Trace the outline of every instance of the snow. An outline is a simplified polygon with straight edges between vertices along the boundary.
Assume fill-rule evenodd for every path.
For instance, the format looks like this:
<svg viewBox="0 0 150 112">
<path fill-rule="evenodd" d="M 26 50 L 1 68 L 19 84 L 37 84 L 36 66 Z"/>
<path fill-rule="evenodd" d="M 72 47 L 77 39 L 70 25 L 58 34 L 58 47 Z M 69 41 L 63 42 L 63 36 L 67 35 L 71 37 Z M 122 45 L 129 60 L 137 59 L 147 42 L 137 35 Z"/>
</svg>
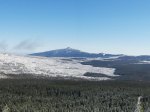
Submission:
<svg viewBox="0 0 150 112">
<path fill-rule="evenodd" d="M 4 79 L 8 78 L 8 77 L 2 74 L 0 74 L 0 79 Z"/>
<path fill-rule="evenodd" d="M 27 56 L 22 56 L 10 54 L 0 54 L 0 78 L 6 78 L 8 77 L 2 74 L 18 74 L 16 75 L 23 74 L 31 74 L 35 76 L 55 77 L 59 76 L 62 77 L 71 77 L 87 79 L 106 80 L 111 79 L 107 77 L 100 77 L 94 78 L 96 77 L 88 77 L 83 75 L 88 72 L 95 73 L 99 73 L 104 74 L 108 76 L 113 76 L 111 77 L 119 76 L 114 74 L 115 70 L 115 68 L 96 67 L 93 67 L 89 65 L 81 65 L 79 60 L 70 59 L 73 61 L 71 61 L 64 60 L 69 58 L 47 58 L 43 57 Z"/>
<path fill-rule="evenodd" d="M 134 64 L 150 64 L 150 61 L 141 61 L 137 63 Z"/>
<path fill-rule="evenodd" d="M 141 61 L 141 63 L 148 64 L 150 64 L 150 61 Z"/>
</svg>

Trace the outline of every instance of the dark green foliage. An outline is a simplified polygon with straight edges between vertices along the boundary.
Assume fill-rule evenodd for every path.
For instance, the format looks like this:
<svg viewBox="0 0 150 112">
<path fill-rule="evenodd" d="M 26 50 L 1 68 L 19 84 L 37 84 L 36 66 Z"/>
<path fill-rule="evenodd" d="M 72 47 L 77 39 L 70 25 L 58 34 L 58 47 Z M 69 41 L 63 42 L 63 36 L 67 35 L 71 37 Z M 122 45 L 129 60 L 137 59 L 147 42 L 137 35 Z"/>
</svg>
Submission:
<svg viewBox="0 0 150 112">
<path fill-rule="evenodd" d="M 75 81 L 60 80 L 38 79 L 13 79 L 11 80 L 0 80 L 0 112 L 4 109 L 10 110 L 10 112 L 132 112 L 135 110 L 138 96 L 149 96 L 150 92 L 150 83 L 129 82 L 125 82 L 105 81 L 101 82 Z M 149 104 L 147 102 L 143 104 L 146 109 Z"/>
<path fill-rule="evenodd" d="M 117 68 L 115 72 L 115 74 L 118 74 L 122 76 L 118 78 L 120 79 L 125 80 L 133 80 L 146 81 L 150 81 L 150 64 L 129 64 L 127 65 L 117 66 Z"/>
<path fill-rule="evenodd" d="M 104 74 L 96 73 L 92 73 L 88 72 L 84 74 L 84 76 L 91 77 L 103 77 L 114 78 L 112 77 Z"/>
<path fill-rule="evenodd" d="M 145 81 L 150 81 L 150 64 L 136 64 L 139 63 L 139 60 L 134 59 L 130 58 L 132 59 L 126 59 L 122 60 L 118 59 L 114 60 L 104 60 L 106 61 L 98 60 L 94 60 L 86 62 L 82 62 L 82 64 L 89 65 L 91 65 L 95 67 L 105 67 L 116 68 L 115 74 L 120 75 L 119 77 L 110 77 L 113 79 L 124 80 Z M 88 75 L 95 76 L 95 75 L 91 73 L 92 74 L 88 74 Z M 100 75 L 98 77 L 98 75 L 97 73 L 98 78 Z"/>
<path fill-rule="evenodd" d="M 105 60 L 93 60 L 85 62 L 80 63 L 86 65 L 91 65 L 95 67 L 108 67 L 115 68 L 119 66 L 133 64 L 133 63 L 137 63 L 140 61 L 138 60 L 124 60 L 116 59 L 114 60 L 109 59 Z"/>
</svg>

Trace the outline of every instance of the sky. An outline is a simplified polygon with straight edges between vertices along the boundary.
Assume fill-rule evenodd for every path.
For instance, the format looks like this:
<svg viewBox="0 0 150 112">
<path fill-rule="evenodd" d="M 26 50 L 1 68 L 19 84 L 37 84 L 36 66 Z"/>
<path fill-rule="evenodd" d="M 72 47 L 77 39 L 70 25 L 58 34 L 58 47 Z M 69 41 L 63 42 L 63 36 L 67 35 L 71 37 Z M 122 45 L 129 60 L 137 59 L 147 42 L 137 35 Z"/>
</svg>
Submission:
<svg viewBox="0 0 150 112">
<path fill-rule="evenodd" d="M 89 52 L 98 53 L 102 52 L 107 53 L 119 54 L 136 55 L 150 55 L 150 0 L 0 0 L 0 52 L 22 53 L 25 54 L 29 53 L 45 51 L 69 47 L 80 50 Z"/>
</svg>

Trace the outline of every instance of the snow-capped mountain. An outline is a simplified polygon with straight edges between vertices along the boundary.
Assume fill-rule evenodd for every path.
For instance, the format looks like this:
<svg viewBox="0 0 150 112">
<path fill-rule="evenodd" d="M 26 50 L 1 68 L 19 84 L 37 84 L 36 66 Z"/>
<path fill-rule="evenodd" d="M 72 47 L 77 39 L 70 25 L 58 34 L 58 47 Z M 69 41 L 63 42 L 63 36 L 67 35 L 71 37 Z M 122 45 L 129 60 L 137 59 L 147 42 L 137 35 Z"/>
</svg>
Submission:
<svg viewBox="0 0 150 112">
<path fill-rule="evenodd" d="M 24 75 L 32 74 L 33 76 L 50 77 L 69 77 L 76 78 L 89 79 L 104 80 L 108 80 L 110 76 L 113 77 L 118 76 L 114 74 L 115 68 L 97 67 L 93 67 L 89 65 L 83 65 L 79 62 L 86 60 L 77 60 L 70 58 L 51 58 L 44 57 L 26 56 L 21 56 L 9 54 L 0 54 L 0 78 L 6 78 L 13 77 L 13 75 L 18 75 L 18 76 L 23 74 Z M 88 73 L 86 72 L 105 74 L 105 76 L 103 77 L 98 77 L 96 78 L 92 77 L 88 77 L 83 74 Z M 69 50 L 68 48 L 67 51 L 69 51 Z M 70 49 L 72 51 L 74 50 Z"/>
<path fill-rule="evenodd" d="M 32 55 L 24 56 L 16 55 L 4 53 L 0 53 L 0 78 L 18 78 L 27 77 L 50 78 L 48 77 L 61 78 L 81 79 L 96 80 L 104 80 L 117 79 L 121 80 L 124 79 L 145 80 L 150 79 L 149 76 L 150 70 L 149 72 L 150 62 L 150 56 L 120 56 L 116 57 L 114 56 L 107 58 L 101 58 L 103 57 L 97 58 L 82 58 L 62 57 L 56 57 L 30 56 Z M 69 52 L 69 53 L 73 51 L 77 52 L 81 52 L 82 51 L 72 49 L 70 48 L 66 48 L 68 49 L 64 49 L 66 53 Z"/>
<path fill-rule="evenodd" d="M 79 50 L 73 49 L 69 47 L 68 47 L 64 49 L 61 49 L 54 50 L 43 52 L 31 54 L 31 55 L 36 56 L 52 57 L 83 57 L 94 58 L 101 57 L 106 58 L 110 57 L 121 56 L 119 55 L 108 54 L 100 53 L 96 54 L 98 53 L 92 53 L 84 52 Z"/>
</svg>

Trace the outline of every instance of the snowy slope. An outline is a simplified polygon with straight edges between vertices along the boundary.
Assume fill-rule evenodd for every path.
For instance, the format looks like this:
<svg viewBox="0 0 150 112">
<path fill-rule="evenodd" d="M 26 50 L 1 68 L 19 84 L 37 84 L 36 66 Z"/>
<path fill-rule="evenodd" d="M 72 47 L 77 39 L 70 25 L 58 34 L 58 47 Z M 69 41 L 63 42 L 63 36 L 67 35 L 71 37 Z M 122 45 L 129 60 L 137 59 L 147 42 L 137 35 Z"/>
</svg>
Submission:
<svg viewBox="0 0 150 112">
<path fill-rule="evenodd" d="M 0 78 L 6 78 L 8 77 L 3 74 L 18 74 L 16 75 L 23 74 L 31 74 L 36 76 L 55 77 L 59 76 L 64 77 L 72 77 L 88 79 L 106 80 L 111 78 L 105 77 L 100 77 L 98 78 L 82 76 L 87 72 L 98 73 L 106 74 L 108 76 L 118 76 L 114 74 L 115 69 L 113 68 L 97 67 L 93 67 L 89 65 L 84 65 L 80 64 L 80 61 L 74 60 L 68 61 L 64 59 L 69 59 L 67 58 L 46 58 L 42 57 L 26 56 L 20 56 L 9 54 L 0 54 Z"/>
<path fill-rule="evenodd" d="M 94 58 L 99 58 L 97 57 L 107 58 L 111 57 L 122 56 L 122 55 L 106 54 L 102 53 L 91 53 L 85 52 L 75 49 L 69 47 L 62 49 L 58 49 L 44 52 L 36 53 L 30 55 L 36 56 L 51 57 L 79 57 Z"/>
</svg>

